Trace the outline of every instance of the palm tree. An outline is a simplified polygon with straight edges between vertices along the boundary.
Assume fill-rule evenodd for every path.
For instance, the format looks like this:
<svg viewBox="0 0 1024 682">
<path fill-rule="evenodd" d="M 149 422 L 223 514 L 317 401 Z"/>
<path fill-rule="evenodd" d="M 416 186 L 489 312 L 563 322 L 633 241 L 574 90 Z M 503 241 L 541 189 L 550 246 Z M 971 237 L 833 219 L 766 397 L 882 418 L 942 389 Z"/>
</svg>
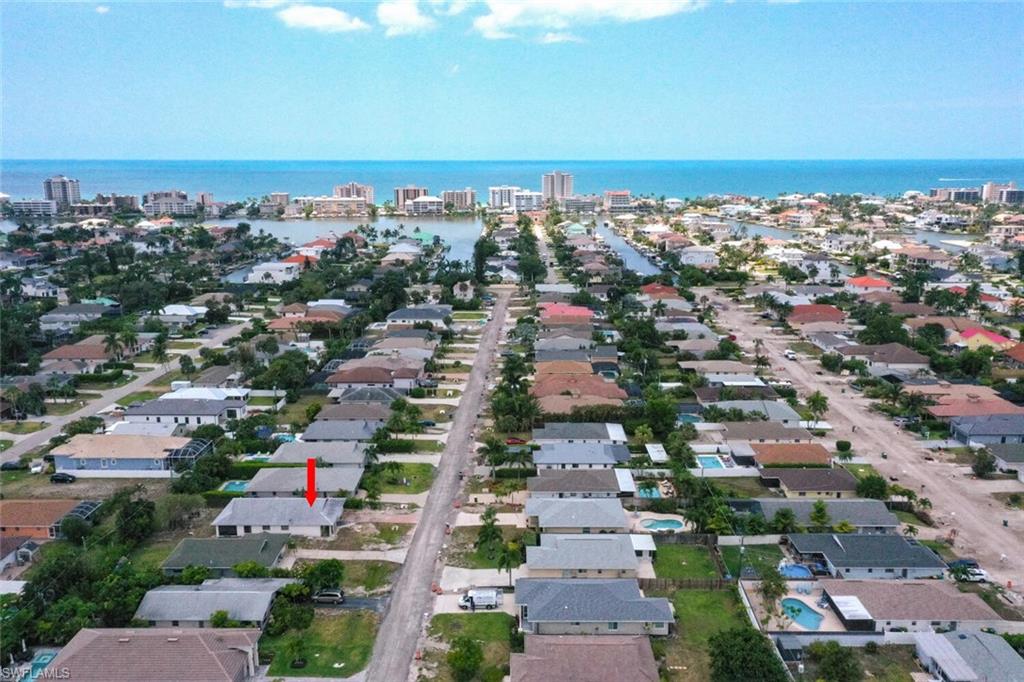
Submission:
<svg viewBox="0 0 1024 682">
<path fill-rule="evenodd" d="M 816 391 L 807 397 L 807 407 L 814 418 L 815 425 L 819 421 L 822 416 L 828 412 L 828 398 L 820 391 Z"/>
<path fill-rule="evenodd" d="M 515 542 L 508 542 L 502 544 L 497 557 L 497 562 L 499 573 L 503 570 L 507 571 L 509 575 L 509 587 L 512 588 L 512 570 L 518 567 L 522 562 L 522 551 L 520 545 Z"/>
<path fill-rule="evenodd" d="M 138 346 L 138 335 L 134 328 L 130 326 L 126 326 L 120 333 L 120 340 L 124 348 L 133 354 Z"/>
<path fill-rule="evenodd" d="M 667 310 L 667 306 L 664 301 L 659 299 L 651 306 L 651 311 L 655 317 L 663 317 Z"/>
<path fill-rule="evenodd" d="M 158 336 L 154 341 L 151 352 L 154 360 L 164 368 L 168 359 L 167 344 L 166 338 L 162 336 Z"/>
<path fill-rule="evenodd" d="M 909 523 L 903 530 L 903 534 L 908 537 L 915 537 L 919 534 L 919 529 L 915 526 Z"/>
<path fill-rule="evenodd" d="M 103 340 L 104 346 L 104 351 L 115 360 L 119 360 L 121 355 L 122 345 L 119 337 L 116 332 L 110 332 L 105 335 Z"/>
<path fill-rule="evenodd" d="M 491 476 L 494 477 L 495 473 L 495 468 L 505 463 L 508 459 L 508 450 L 506 445 L 495 433 L 489 433 L 484 436 L 483 443 L 478 452 L 482 455 L 487 464 L 491 466 Z"/>
<path fill-rule="evenodd" d="M 895 407 L 900 401 L 903 398 L 904 390 L 901 384 L 897 383 L 887 383 L 882 386 L 883 395 L 883 399 Z"/>
<path fill-rule="evenodd" d="M 928 403 L 928 399 L 922 394 L 917 392 L 905 393 L 901 400 L 902 405 L 908 416 L 919 417 Z"/>
</svg>

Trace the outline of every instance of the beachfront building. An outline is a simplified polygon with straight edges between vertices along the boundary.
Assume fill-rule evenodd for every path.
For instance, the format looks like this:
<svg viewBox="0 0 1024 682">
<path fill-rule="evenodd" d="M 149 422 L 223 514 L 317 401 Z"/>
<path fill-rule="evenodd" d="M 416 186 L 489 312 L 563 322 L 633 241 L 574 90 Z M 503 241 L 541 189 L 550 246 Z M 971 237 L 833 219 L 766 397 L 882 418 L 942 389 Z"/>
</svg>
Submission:
<svg viewBox="0 0 1024 682">
<path fill-rule="evenodd" d="M 462 190 L 446 190 L 442 192 L 441 199 L 443 206 L 457 212 L 475 210 L 476 206 L 476 191 L 472 188 L 468 187 Z"/>
<path fill-rule="evenodd" d="M 339 198 L 354 198 L 363 199 L 367 205 L 374 204 L 374 186 L 361 184 L 353 181 L 346 184 L 339 185 L 335 185 L 333 189 L 333 196 Z"/>
<path fill-rule="evenodd" d="M 549 200 L 560 201 L 573 195 L 573 184 L 574 178 L 572 174 L 566 173 L 559 171 L 551 171 L 553 172 L 543 174 L 541 184 L 542 188 L 541 193 L 544 202 Z"/>
<path fill-rule="evenodd" d="M 429 193 L 427 187 L 420 187 L 413 185 L 407 185 L 407 186 L 394 188 L 394 206 L 396 210 L 403 210 L 407 202 Z"/>
<path fill-rule="evenodd" d="M 423 195 L 406 201 L 404 205 L 405 213 L 409 215 L 442 215 L 444 212 L 444 203 L 442 199 L 435 196 Z"/>
<path fill-rule="evenodd" d="M 312 196 L 301 196 L 295 198 L 286 209 L 286 216 L 297 216 L 310 210 L 314 216 L 321 217 L 345 216 L 354 215 L 365 215 L 368 211 L 369 202 L 364 197 Z"/>
<path fill-rule="evenodd" d="M 515 194 L 523 190 L 520 187 L 507 185 L 489 187 L 489 192 L 488 207 L 495 209 L 500 209 L 513 207 L 515 203 Z"/>
<path fill-rule="evenodd" d="M 71 179 L 65 176 L 61 175 L 48 178 L 43 182 L 44 196 L 46 200 L 50 200 L 55 202 L 60 210 L 67 211 L 71 205 L 77 203 L 81 200 L 80 191 L 80 185 L 78 179 Z"/>
<path fill-rule="evenodd" d="M 611 214 L 626 213 L 632 210 L 632 202 L 630 190 L 608 190 L 604 192 L 604 202 L 603 207 L 605 211 Z"/>
</svg>

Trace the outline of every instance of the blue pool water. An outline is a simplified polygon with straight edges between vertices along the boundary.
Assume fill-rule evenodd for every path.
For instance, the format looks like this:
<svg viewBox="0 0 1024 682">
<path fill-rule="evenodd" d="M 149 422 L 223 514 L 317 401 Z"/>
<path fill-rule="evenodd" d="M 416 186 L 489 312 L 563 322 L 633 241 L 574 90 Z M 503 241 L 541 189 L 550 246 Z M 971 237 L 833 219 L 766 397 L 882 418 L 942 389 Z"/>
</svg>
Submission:
<svg viewBox="0 0 1024 682">
<path fill-rule="evenodd" d="M 252 462 L 266 462 L 270 461 L 271 457 L 270 455 L 248 455 L 243 457 L 243 461 Z"/>
<path fill-rule="evenodd" d="M 701 417 L 699 415 L 689 414 L 679 414 L 677 417 L 677 423 L 683 424 L 686 423 L 697 423 L 701 421 Z"/>
<path fill-rule="evenodd" d="M 673 519 L 649 519 L 642 522 L 642 526 L 647 529 L 654 530 L 678 530 L 683 528 L 683 524 L 681 521 Z"/>
<path fill-rule="evenodd" d="M 810 630 L 818 630 L 821 622 L 824 618 L 824 616 L 805 604 L 802 600 L 794 598 L 786 598 L 781 601 L 782 607 L 786 614 L 790 616 L 796 623 L 805 629 Z"/>
<path fill-rule="evenodd" d="M 53 653 L 47 652 L 37 654 L 31 662 L 30 666 L 31 666 L 29 679 L 34 680 L 41 677 L 43 671 L 47 666 L 57 655 Z"/>
<path fill-rule="evenodd" d="M 783 564 L 779 569 L 780 574 L 785 578 L 794 579 L 803 579 L 812 578 L 813 574 L 811 570 L 805 566 L 796 564 Z"/>
<path fill-rule="evenodd" d="M 278 433 L 279 434 L 274 434 L 274 438 L 281 442 L 292 442 L 296 440 L 296 436 L 294 434 Z"/>
<path fill-rule="evenodd" d="M 698 463 L 701 468 L 712 469 L 719 469 L 724 468 L 724 465 L 719 457 L 714 455 L 700 455 L 696 457 Z"/>
<path fill-rule="evenodd" d="M 649 489 L 638 488 L 636 495 L 638 497 L 651 499 L 660 498 L 661 496 L 660 492 L 657 488 L 653 488 Z"/>
<path fill-rule="evenodd" d="M 227 492 L 244 492 L 246 489 L 247 481 L 238 480 L 234 481 L 228 481 L 224 483 L 221 489 Z"/>
</svg>

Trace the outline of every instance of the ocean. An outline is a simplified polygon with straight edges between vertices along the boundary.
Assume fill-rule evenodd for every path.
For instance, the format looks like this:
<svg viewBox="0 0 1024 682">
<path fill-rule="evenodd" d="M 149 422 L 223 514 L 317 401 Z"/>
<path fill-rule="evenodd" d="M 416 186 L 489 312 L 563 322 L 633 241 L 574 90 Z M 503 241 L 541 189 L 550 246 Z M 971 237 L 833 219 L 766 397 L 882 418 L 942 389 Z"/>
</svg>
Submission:
<svg viewBox="0 0 1024 682">
<path fill-rule="evenodd" d="M 331 194 L 334 185 L 353 181 L 375 186 L 377 204 L 391 198 L 394 187 L 410 184 L 425 186 L 435 195 L 446 189 L 476 188 L 479 201 L 486 201 L 488 186 L 510 184 L 539 190 L 541 175 L 555 169 L 573 173 L 576 194 L 600 193 L 608 189 L 630 189 L 634 194 L 684 198 L 710 194 L 733 193 L 762 196 L 799 192 L 897 194 L 943 186 L 977 186 L 987 181 L 1024 183 L 1024 159 L 992 160 L 640 161 L 158 161 L 132 160 L 24 160 L 0 159 L 0 191 L 15 198 L 42 197 L 42 180 L 57 173 L 80 179 L 83 199 L 101 193 L 142 194 L 152 190 L 175 189 L 211 192 L 218 201 L 240 200 L 281 191 L 293 194 Z"/>
</svg>

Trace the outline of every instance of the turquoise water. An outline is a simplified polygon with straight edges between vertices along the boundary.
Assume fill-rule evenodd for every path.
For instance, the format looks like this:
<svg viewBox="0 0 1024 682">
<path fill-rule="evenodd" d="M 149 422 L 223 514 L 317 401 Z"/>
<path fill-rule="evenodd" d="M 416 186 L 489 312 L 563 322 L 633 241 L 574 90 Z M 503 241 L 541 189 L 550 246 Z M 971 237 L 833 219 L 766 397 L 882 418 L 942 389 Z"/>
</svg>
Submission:
<svg viewBox="0 0 1024 682">
<path fill-rule="evenodd" d="M 701 417 L 699 415 L 689 414 L 679 414 L 677 417 L 677 423 L 698 423 L 701 421 Z"/>
<path fill-rule="evenodd" d="M 784 598 L 781 602 L 782 607 L 786 614 L 790 616 L 796 623 L 805 629 L 810 630 L 818 630 L 821 622 L 824 618 L 824 616 L 805 604 L 802 600 L 794 598 Z"/>
<path fill-rule="evenodd" d="M 82 197 L 90 197 L 99 192 L 139 194 L 158 189 L 180 188 L 189 192 L 210 191 L 222 202 L 281 191 L 297 194 L 331 194 L 333 185 L 353 180 L 374 185 L 377 204 L 391 198 L 393 188 L 411 183 L 425 186 L 433 193 L 470 186 L 477 190 L 478 200 L 486 200 L 488 186 L 507 183 L 540 190 L 540 175 L 557 168 L 573 174 L 576 193 L 600 193 L 607 189 L 629 189 L 636 194 L 684 198 L 713 193 L 734 193 L 768 196 L 789 192 L 860 192 L 890 194 L 941 186 L 979 185 L 988 180 L 1024 182 L 1024 159 L 994 160 L 898 160 L 726 161 L 580 161 L 562 160 L 528 161 L 248 161 L 54 160 L 3 160 L 0 190 L 15 197 L 42 196 L 42 180 L 58 172 L 80 179 Z"/>
<path fill-rule="evenodd" d="M 700 455 L 696 457 L 698 463 L 701 468 L 710 469 L 718 469 L 725 468 L 724 465 L 719 457 L 714 455 Z"/>
<path fill-rule="evenodd" d="M 683 523 L 680 521 L 672 519 L 650 519 L 642 522 L 642 526 L 647 529 L 654 530 L 678 530 L 683 528 Z"/>
<path fill-rule="evenodd" d="M 30 674 L 29 679 L 34 680 L 41 677 L 44 670 L 57 655 L 53 653 L 48 652 L 37 654 L 30 663 Z"/>
<path fill-rule="evenodd" d="M 796 564 L 784 564 L 779 569 L 780 574 L 785 578 L 796 579 L 803 579 L 812 578 L 813 574 L 811 570 L 805 566 Z"/>
<path fill-rule="evenodd" d="M 227 492 L 245 492 L 247 485 L 247 481 L 238 480 L 236 481 L 228 481 L 224 483 L 221 489 Z"/>
<path fill-rule="evenodd" d="M 296 436 L 293 434 L 279 433 L 274 435 L 275 439 L 281 442 L 292 442 L 296 440 Z"/>
<path fill-rule="evenodd" d="M 651 499 L 655 499 L 661 497 L 660 491 L 656 488 L 644 489 L 638 488 L 636 493 L 637 497 Z"/>
</svg>

